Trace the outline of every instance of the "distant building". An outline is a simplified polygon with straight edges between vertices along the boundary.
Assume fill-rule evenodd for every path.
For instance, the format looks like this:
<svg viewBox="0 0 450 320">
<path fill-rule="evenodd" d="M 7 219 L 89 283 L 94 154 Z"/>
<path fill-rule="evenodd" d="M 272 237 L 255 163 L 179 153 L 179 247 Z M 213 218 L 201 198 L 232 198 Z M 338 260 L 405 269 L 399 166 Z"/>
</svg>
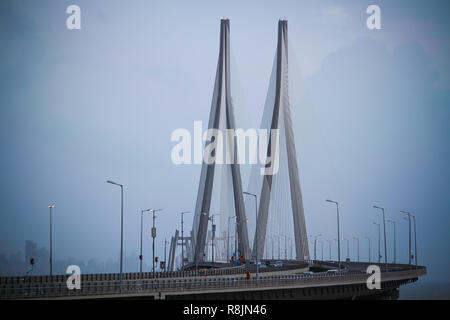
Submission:
<svg viewBox="0 0 450 320">
<path fill-rule="evenodd" d="M 30 240 L 26 240 L 25 243 L 25 264 L 27 267 L 30 263 L 30 259 L 35 259 L 36 261 L 37 255 L 37 245 L 34 241 Z"/>
<path fill-rule="evenodd" d="M 30 274 L 37 275 L 44 275 L 49 273 L 49 253 L 47 249 L 42 247 L 40 249 L 37 245 L 37 243 L 32 240 L 25 240 L 25 268 L 28 272 L 31 268 L 30 263 L 30 259 L 34 259 L 34 263 L 33 270 Z"/>
</svg>

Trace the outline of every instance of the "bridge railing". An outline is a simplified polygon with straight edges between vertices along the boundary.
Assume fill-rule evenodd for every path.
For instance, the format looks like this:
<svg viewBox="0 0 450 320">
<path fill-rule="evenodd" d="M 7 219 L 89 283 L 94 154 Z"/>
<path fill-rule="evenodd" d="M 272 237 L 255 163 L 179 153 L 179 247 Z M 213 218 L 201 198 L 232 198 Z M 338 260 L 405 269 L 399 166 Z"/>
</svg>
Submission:
<svg viewBox="0 0 450 320">
<path fill-rule="evenodd" d="M 210 276 L 221 276 L 228 275 L 245 274 L 248 270 L 245 265 L 241 266 L 235 266 L 227 268 L 215 269 L 202 269 L 190 271 L 154 272 L 156 273 L 150 272 L 123 273 L 123 280 L 133 280 L 158 278 L 176 278 Z M 56 283 L 65 283 L 70 275 L 54 275 L 51 277 L 48 275 L 32 275 L 29 276 L 0 277 L 0 286 L 13 284 L 16 285 L 23 285 L 29 283 L 47 283 L 51 282 Z M 120 273 L 106 273 L 104 274 L 81 274 L 81 278 L 82 282 L 91 281 L 120 281 Z M 260 268 L 258 272 L 262 273 L 283 270 L 290 270 L 299 268 L 295 265 L 286 265 L 281 268 L 277 268 L 269 266 L 265 268 Z"/>
<path fill-rule="evenodd" d="M 225 275 L 242 274 L 246 273 L 245 266 L 240 266 L 238 267 L 206 270 L 188 271 L 157 272 L 150 272 L 122 273 L 123 280 L 133 280 L 157 278 L 173 278 L 182 277 L 205 276 L 214 276 Z M 37 276 L 34 275 L 30 276 L 0 277 L 0 286 L 4 285 L 15 284 L 19 285 L 29 283 L 47 283 L 51 282 L 56 283 L 65 283 L 70 275 L 54 275 L 51 277 L 48 275 L 39 275 Z M 104 274 L 81 274 L 81 281 L 120 281 L 120 273 L 106 273 Z"/>
<path fill-rule="evenodd" d="M 114 280 L 104 281 L 97 281 L 93 278 L 81 283 L 81 290 L 68 290 L 66 284 L 62 282 L 56 282 L 30 283 L 15 285 L 6 285 L 0 287 L 0 298 L 5 299 L 13 299 L 82 296 L 99 295 L 122 294 L 145 294 L 149 295 L 167 292 L 201 291 L 216 291 L 218 290 L 273 287 L 283 287 L 291 285 L 299 286 L 313 283 L 318 284 L 324 282 L 330 283 L 348 281 L 364 281 L 368 278 L 365 272 L 354 272 L 335 274 L 322 273 L 316 274 L 262 275 L 257 279 L 253 278 L 248 280 L 246 278 L 234 276 L 217 278 L 173 278 L 133 279 L 123 280 L 122 284 L 118 281 Z M 391 274 L 395 276 L 413 276 L 418 274 L 417 270 L 407 270 L 384 273 L 384 276 Z"/>
<path fill-rule="evenodd" d="M 147 272 L 123 273 L 123 280 L 132 280 L 158 278 L 168 278 L 200 276 L 215 276 L 239 274 L 244 274 L 249 270 L 243 265 L 241 266 L 235 266 L 227 268 L 191 271 L 156 272 Z M 48 275 L 32 275 L 29 276 L 0 277 L 0 286 L 12 284 L 37 283 L 43 283 L 54 282 L 52 283 L 66 282 L 69 275 L 54 275 L 51 277 Z M 81 277 L 82 281 L 116 281 L 120 280 L 120 273 L 106 273 L 104 274 L 82 274 Z M 290 270 L 298 268 L 298 265 L 285 265 L 281 268 L 276 268 L 268 266 L 267 268 L 260 268 L 259 273 L 271 272 L 277 270 Z M 312 266 L 316 264 L 328 264 L 337 267 L 338 262 L 334 261 L 327 261 L 309 260 L 304 264 L 306 265 Z M 389 268 L 406 269 L 415 269 L 417 266 L 404 264 L 389 264 Z M 385 265 L 384 263 L 371 262 L 356 262 L 352 261 L 351 265 L 377 265 L 383 269 Z M 342 261 L 340 266 L 345 266 L 346 262 Z"/>
</svg>

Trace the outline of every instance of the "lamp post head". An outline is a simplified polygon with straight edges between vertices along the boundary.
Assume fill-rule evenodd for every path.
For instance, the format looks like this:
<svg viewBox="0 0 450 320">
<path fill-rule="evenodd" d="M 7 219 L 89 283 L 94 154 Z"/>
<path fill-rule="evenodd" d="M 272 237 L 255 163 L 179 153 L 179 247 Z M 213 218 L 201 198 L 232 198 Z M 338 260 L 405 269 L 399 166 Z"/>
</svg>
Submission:
<svg viewBox="0 0 450 320">
<path fill-rule="evenodd" d="M 155 212 L 161 211 L 164 209 L 152 209 L 148 212 L 152 212 L 153 216 L 153 218 L 156 218 L 158 216 L 155 216 Z"/>
<path fill-rule="evenodd" d="M 412 213 L 405 211 L 402 210 L 399 212 L 405 214 L 409 216 L 414 216 L 410 214 Z"/>
<path fill-rule="evenodd" d="M 110 184 L 116 185 L 122 187 L 124 187 L 122 185 L 113 181 L 109 180 L 105 181 Z"/>
<path fill-rule="evenodd" d="M 52 204 L 53 205 L 48 205 L 49 208 L 54 208 L 56 206 Z"/>
<path fill-rule="evenodd" d="M 211 221 L 213 221 L 214 217 L 219 215 L 223 215 L 221 214 L 213 214 L 209 217 L 207 218 Z M 206 215 L 206 213 L 203 214 Z"/>
</svg>

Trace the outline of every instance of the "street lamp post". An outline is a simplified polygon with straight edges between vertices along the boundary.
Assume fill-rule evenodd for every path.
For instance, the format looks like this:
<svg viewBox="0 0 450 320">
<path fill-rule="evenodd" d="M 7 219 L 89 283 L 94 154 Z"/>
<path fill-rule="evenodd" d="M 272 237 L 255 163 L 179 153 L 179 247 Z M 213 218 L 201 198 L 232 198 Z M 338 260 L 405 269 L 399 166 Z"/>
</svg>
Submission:
<svg viewBox="0 0 450 320">
<path fill-rule="evenodd" d="M 48 207 L 50 211 L 50 253 L 49 257 L 50 267 L 50 274 L 51 280 L 53 274 L 52 267 L 53 263 L 51 262 L 53 261 L 52 256 L 52 208 L 56 207 L 54 206 L 56 205 L 48 205 Z"/>
<path fill-rule="evenodd" d="M 331 255 L 331 240 L 326 239 L 325 241 L 327 241 L 329 245 L 329 260 L 331 261 L 332 260 Z"/>
<path fill-rule="evenodd" d="M 212 258 L 212 262 L 214 262 L 214 245 L 215 239 L 216 225 L 213 223 L 212 222 L 211 229 L 211 233 L 212 231 L 211 238 L 211 244 L 212 254 L 211 252 L 212 257 L 210 258 Z"/>
<path fill-rule="evenodd" d="M 339 247 L 340 240 L 336 239 L 332 239 L 337 242 L 337 246 Z"/>
<path fill-rule="evenodd" d="M 123 185 L 122 185 L 110 180 L 108 180 L 107 183 L 115 185 L 120 187 L 121 189 L 121 236 L 120 255 L 120 290 L 122 289 L 123 271 Z"/>
<path fill-rule="evenodd" d="M 236 216 L 235 225 L 235 237 L 234 235 L 235 241 L 235 249 L 234 247 L 236 262 L 237 262 L 239 246 L 238 237 L 238 225 L 241 225 Z M 242 222 L 244 223 L 248 223 L 249 219 L 247 218 Z"/>
<path fill-rule="evenodd" d="M 215 233 L 214 216 L 223 215 L 221 214 L 212 214 L 209 218 L 208 216 L 208 220 L 211 221 L 212 228 L 211 233 L 211 247 L 212 253 L 211 251 L 212 257 L 212 262 L 214 262 L 214 245 Z M 208 214 L 205 212 L 202 214 L 206 216 Z"/>
<path fill-rule="evenodd" d="M 375 222 L 373 222 L 373 224 L 378 226 L 378 263 L 380 263 L 381 255 L 381 239 L 380 224 Z"/>
<path fill-rule="evenodd" d="M 233 257 L 234 249 L 234 235 L 231 235 L 230 238 L 230 263 L 232 258 Z"/>
<path fill-rule="evenodd" d="M 346 241 L 347 241 L 347 259 L 349 259 L 349 239 L 345 238 L 342 239 Z"/>
<path fill-rule="evenodd" d="M 353 239 L 357 240 L 357 259 L 358 263 L 360 261 L 359 250 L 359 238 L 357 237 L 353 237 Z"/>
<path fill-rule="evenodd" d="M 397 247 L 396 242 L 396 222 L 392 220 L 388 220 L 388 223 L 392 223 L 394 228 L 394 258 L 393 263 L 396 264 L 396 245 Z"/>
<path fill-rule="evenodd" d="M 166 240 L 166 238 L 163 240 L 165 240 L 164 247 L 164 272 L 166 272 L 167 268 L 167 257 L 166 259 L 167 253 L 167 244 L 169 244 L 169 241 Z"/>
<path fill-rule="evenodd" d="M 341 269 L 341 265 L 340 250 L 340 230 L 339 224 L 340 226 L 339 219 L 339 207 L 338 202 L 331 200 L 326 200 L 326 201 L 331 203 L 335 203 L 337 208 L 337 233 L 338 231 L 337 239 L 339 239 L 338 244 L 338 260 L 339 270 Z"/>
<path fill-rule="evenodd" d="M 184 235 L 184 230 L 183 228 L 184 222 L 183 218 L 184 214 L 189 213 L 190 213 L 189 211 L 185 211 L 180 213 L 181 215 L 181 222 L 182 238 L 182 262 L 181 267 L 183 270 L 184 264 L 184 246 L 185 242 Z"/>
<path fill-rule="evenodd" d="M 323 241 L 320 240 L 318 241 L 321 245 L 321 261 L 323 261 Z"/>
<path fill-rule="evenodd" d="M 275 258 L 274 251 L 275 253 L 274 241 L 273 241 L 275 238 L 276 237 L 272 236 L 269 238 L 272 240 L 272 260 L 275 260 Z"/>
<path fill-rule="evenodd" d="M 264 260 L 264 256 L 267 260 L 268 254 L 268 250 L 267 239 L 265 239 L 265 243 L 264 247 L 265 249 L 265 253 L 263 254 L 263 258 Z"/>
<path fill-rule="evenodd" d="M 239 223 L 237 218 L 236 217 L 235 224 L 235 233 L 234 238 L 235 242 L 234 246 L 235 262 L 237 265 L 238 257 L 238 225 Z"/>
<path fill-rule="evenodd" d="M 322 236 L 322 234 L 318 234 L 320 235 L 316 235 L 314 241 L 314 259 L 317 260 L 316 258 L 316 254 L 317 240 L 318 237 Z"/>
<path fill-rule="evenodd" d="M 231 255 L 230 248 L 230 235 L 229 230 L 230 220 L 233 219 L 237 218 L 236 214 L 235 216 L 231 217 L 228 217 L 227 230 L 227 260 L 229 259 Z"/>
<path fill-rule="evenodd" d="M 292 237 L 290 237 L 290 259 L 294 260 L 293 254 L 293 250 Z"/>
<path fill-rule="evenodd" d="M 243 194 L 250 196 L 253 196 L 255 199 L 255 240 L 256 238 L 255 245 L 255 251 L 256 257 L 255 255 L 256 271 L 256 277 L 258 280 L 259 276 L 258 256 L 258 219 L 257 200 L 257 195 L 255 194 L 244 191 Z"/>
<path fill-rule="evenodd" d="M 407 215 L 408 216 L 409 230 L 409 265 L 411 265 L 411 258 L 412 254 L 411 245 L 411 214 L 412 213 L 401 210 L 400 212 Z"/>
<path fill-rule="evenodd" d="M 151 209 L 147 209 L 145 210 L 141 210 L 141 216 L 140 241 L 140 254 L 139 258 L 140 262 L 140 272 L 142 275 L 143 269 L 143 232 L 143 216 L 144 212 L 148 212 L 152 210 Z"/>
<path fill-rule="evenodd" d="M 365 238 L 368 240 L 369 247 L 367 248 L 369 249 L 368 252 L 369 259 L 368 260 L 369 264 L 371 261 L 371 242 L 370 238 L 366 236 Z"/>
<path fill-rule="evenodd" d="M 282 259 L 281 258 L 281 237 L 278 233 L 277 237 L 278 247 L 278 260 Z"/>
<path fill-rule="evenodd" d="M 279 236 L 284 237 L 285 241 L 285 260 L 287 260 L 287 236 L 283 234 Z"/>
<path fill-rule="evenodd" d="M 272 260 L 274 260 L 274 238 L 273 236 L 269 236 L 269 237 L 271 240 L 272 257 Z"/>
<path fill-rule="evenodd" d="M 280 239 L 279 235 L 274 235 L 272 236 L 277 238 L 278 252 L 278 258 L 277 258 L 279 261 L 280 257 Z"/>
<path fill-rule="evenodd" d="M 385 259 L 386 271 L 388 267 L 387 256 L 387 251 L 386 234 L 386 226 L 385 215 L 384 208 L 374 205 L 373 208 L 380 209 L 382 212 L 383 218 L 384 236 L 384 243 Z"/>
<path fill-rule="evenodd" d="M 412 216 L 414 220 L 414 241 L 415 255 L 414 259 L 415 261 L 415 265 L 417 269 L 417 246 L 416 229 L 416 218 L 413 214 Z"/>
<path fill-rule="evenodd" d="M 314 260 L 318 260 L 316 258 L 316 250 L 317 238 L 323 235 L 321 234 L 317 234 L 319 235 L 310 235 L 310 237 L 314 237 Z"/>
<path fill-rule="evenodd" d="M 155 217 L 155 212 L 162 211 L 162 209 L 153 209 L 151 210 L 152 214 L 153 225 L 152 228 L 152 267 L 153 277 L 155 277 L 155 244 L 156 232 L 155 221 L 156 215 Z"/>
</svg>

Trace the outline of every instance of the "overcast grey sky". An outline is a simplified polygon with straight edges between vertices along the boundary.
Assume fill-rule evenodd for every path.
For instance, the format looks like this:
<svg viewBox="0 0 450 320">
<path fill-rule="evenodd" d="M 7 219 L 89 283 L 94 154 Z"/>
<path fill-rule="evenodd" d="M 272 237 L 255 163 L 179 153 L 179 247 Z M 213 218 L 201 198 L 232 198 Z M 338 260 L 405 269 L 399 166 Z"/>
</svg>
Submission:
<svg viewBox="0 0 450 320">
<path fill-rule="evenodd" d="M 448 251 L 450 155 L 449 140 L 450 65 L 449 4 L 444 1 L 167 1 L 14 1 L 0 2 L 0 63 L 1 149 L 0 254 L 24 250 L 24 240 L 32 239 L 42 246 L 48 246 L 48 203 L 54 203 L 54 256 L 62 258 L 118 258 L 120 236 L 120 189 L 105 183 L 109 178 L 125 185 L 125 253 L 138 256 L 140 211 L 149 207 L 165 208 L 158 218 L 158 255 L 162 254 L 163 237 L 169 238 L 180 225 L 178 212 L 186 210 L 194 211 L 200 171 L 200 165 L 176 166 L 170 161 L 170 133 L 177 128 L 192 129 L 193 120 L 208 120 L 218 54 L 220 17 L 228 17 L 231 22 L 231 41 L 246 103 L 245 107 L 255 126 L 259 125 L 275 53 L 278 18 L 288 18 L 290 46 L 295 53 L 290 70 L 300 81 L 290 83 L 295 120 L 298 159 L 308 233 L 323 233 L 328 240 L 335 238 L 335 211 L 324 199 L 333 198 L 342 204 L 342 233 L 347 237 L 369 235 L 375 243 L 377 234 L 372 222 L 381 220 L 372 204 L 384 206 L 390 219 L 398 220 L 399 260 L 407 262 L 407 225 L 398 210 L 408 210 L 417 215 L 419 263 L 429 266 L 430 280 L 446 274 L 450 263 Z M 67 30 L 65 10 L 72 3 L 81 7 L 81 30 Z M 382 30 L 368 30 L 366 8 L 370 3 L 381 6 Z M 150 249 L 149 228 L 144 247 Z M 193 216 L 186 215 L 189 228 Z M 299 91 L 303 99 L 294 100 Z"/>
</svg>

